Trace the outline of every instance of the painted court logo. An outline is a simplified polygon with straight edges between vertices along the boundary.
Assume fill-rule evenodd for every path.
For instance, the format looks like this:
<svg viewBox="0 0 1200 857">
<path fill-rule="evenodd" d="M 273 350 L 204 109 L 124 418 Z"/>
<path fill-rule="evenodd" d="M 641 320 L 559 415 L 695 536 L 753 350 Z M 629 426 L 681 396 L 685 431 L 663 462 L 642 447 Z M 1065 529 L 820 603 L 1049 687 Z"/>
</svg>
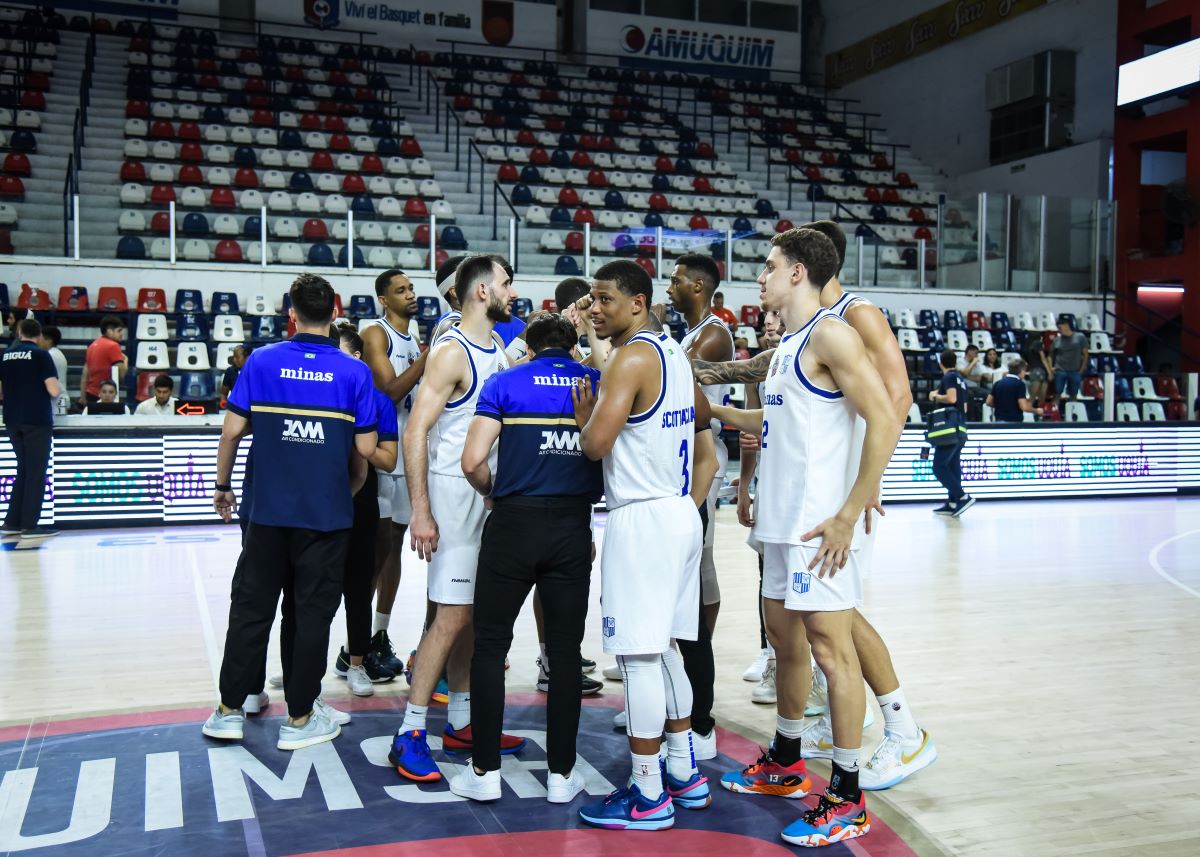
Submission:
<svg viewBox="0 0 1200 857">
<path fill-rule="evenodd" d="M 812 574 L 809 572 L 794 572 L 792 575 L 792 587 L 795 592 L 802 595 L 809 592 L 811 585 Z"/>
</svg>

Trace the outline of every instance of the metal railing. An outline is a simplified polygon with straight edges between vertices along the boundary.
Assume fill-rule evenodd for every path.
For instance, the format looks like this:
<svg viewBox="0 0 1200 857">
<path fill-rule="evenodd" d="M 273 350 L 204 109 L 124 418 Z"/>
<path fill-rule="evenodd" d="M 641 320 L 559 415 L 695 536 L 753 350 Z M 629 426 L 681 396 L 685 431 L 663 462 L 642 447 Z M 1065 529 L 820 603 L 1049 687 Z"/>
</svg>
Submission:
<svg viewBox="0 0 1200 857">
<path fill-rule="evenodd" d="M 519 271 L 518 259 L 519 253 L 519 232 L 521 216 L 499 183 L 493 181 L 493 199 L 492 240 L 497 240 L 498 232 L 498 211 L 497 198 L 502 198 L 512 215 L 509 222 L 510 263 L 515 271 Z"/>
</svg>

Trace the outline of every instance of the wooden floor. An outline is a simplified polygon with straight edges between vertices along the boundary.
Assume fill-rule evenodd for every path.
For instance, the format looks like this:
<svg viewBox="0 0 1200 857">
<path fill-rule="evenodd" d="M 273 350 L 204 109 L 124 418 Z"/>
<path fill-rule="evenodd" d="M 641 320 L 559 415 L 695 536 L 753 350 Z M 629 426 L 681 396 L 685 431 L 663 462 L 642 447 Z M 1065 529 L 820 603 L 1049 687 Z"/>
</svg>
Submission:
<svg viewBox="0 0 1200 857">
<path fill-rule="evenodd" d="M 1101 500 L 980 503 L 960 521 L 935 518 L 926 507 L 892 506 L 883 528 L 867 593 L 867 613 L 888 642 L 917 717 L 935 739 L 942 757 L 932 768 L 872 801 L 877 810 L 921 852 L 974 855 L 1200 855 L 1200 499 Z M 0 563 L 0 727 L 108 713 L 211 705 L 226 621 L 229 581 L 239 545 L 236 526 L 94 532 L 65 534 L 37 550 L 4 550 Z M 718 515 L 717 550 L 724 599 L 717 631 L 717 719 L 728 728 L 763 741 L 773 729 L 773 709 L 753 705 L 740 675 L 757 651 L 756 562 L 729 507 Z M 415 644 L 424 610 L 424 571 L 410 554 L 391 633 L 402 654 Z M 530 690 L 535 676 L 536 638 L 527 606 L 512 654 L 509 691 Z M 598 609 L 593 605 L 584 651 L 601 661 Z M 330 673 L 325 696 L 336 701 L 346 686 Z M 403 681 L 380 692 L 403 695 Z"/>
</svg>

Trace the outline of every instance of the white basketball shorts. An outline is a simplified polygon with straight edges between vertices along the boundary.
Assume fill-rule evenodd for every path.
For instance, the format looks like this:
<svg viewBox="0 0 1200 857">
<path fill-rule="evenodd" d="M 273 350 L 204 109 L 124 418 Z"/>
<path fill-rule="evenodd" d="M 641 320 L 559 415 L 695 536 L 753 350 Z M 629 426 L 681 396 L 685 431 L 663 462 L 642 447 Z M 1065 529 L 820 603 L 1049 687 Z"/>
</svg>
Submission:
<svg viewBox="0 0 1200 857">
<path fill-rule="evenodd" d="M 706 501 L 709 522 L 704 540 L 700 566 L 701 574 L 701 592 L 704 605 L 717 604 L 722 600 L 714 555 L 714 543 L 716 524 L 717 501 L 726 476 L 728 461 L 728 450 L 720 438 L 714 435 L 718 465 L 717 473 L 712 482 Z"/>
<path fill-rule="evenodd" d="M 783 601 L 786 609 L 799 611 L 830 612 L 859 608 L 863 604 L 859 549 L 850 551 L 847 564 L 832 577 L 827 574 L 823 579 L 818 576 L 819 567 L 809 571 L 808 566 L 817 555 L 818 548 L 781 543 L 763 542 L 764 571 L 762 593 L 764 598 Z"/>
<path fill-rule="evenodd" d="M 669 649 L 672 639 L 696 640 L 698 631 L 699 579 L 697 572 L 702 545 L 701 519 L 689 497 L 670 497 L 630 503 L 609 512 L 603 543 L 601 593 L 603 649 L 607 655 L 661 654 Z"/>
<path fill-rule="evenodd" d="M 453 605 L 473 605 L 478 558 L 484 523 L 488 513 L 484 505 L 484 500 L 465 478 L 429 473 L 428 481 L 431 510 L 439 532 L 438 546 L 429 563 L 428 580 L 428 598 L 435 603 Z"/>
<path fill-rule="evenodd" d="M 378 477 L 378 501 L 381 519 L 391 519 L 394 523 L 407 526 L 411 520 L 411 503 L 408 491 L 406 478 L 403 474 L 397 476 L 380 473 Z"/>
</svg>

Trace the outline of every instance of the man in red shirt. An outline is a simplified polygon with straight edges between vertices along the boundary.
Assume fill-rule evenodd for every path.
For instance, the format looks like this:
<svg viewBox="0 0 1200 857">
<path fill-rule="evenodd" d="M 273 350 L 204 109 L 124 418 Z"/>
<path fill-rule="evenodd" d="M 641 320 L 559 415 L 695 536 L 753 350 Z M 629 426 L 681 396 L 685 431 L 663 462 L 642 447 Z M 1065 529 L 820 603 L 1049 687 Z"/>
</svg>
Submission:
<svg viewBox="0 0 1200 857">
<path fill-rule="evenodd" d="M 711 310 L 712 314 L 719 318 L 734 330 L 738 324 L 738 319 L 732 311 L 724 306 L 724 298 L 723 293 L 718 291 L 714 293 L 712 301 Z"/>
<path fill-rule="evenodd" d="M 120 318 L 109 315 L 102 318 L 100 322 L 100 336 L 87 347 L 80 388 L 81 392 L 80 405 L 84 408 L 87 404 L 99 401 L 99 387 L 103 381 L 112 379 L 112 367 L 118 366 L 118 380 L 123 379 L 128 369 L 128 359 L 123 352 L 120 344 L 126 336 L 126 326 Z"/>
</svg>

